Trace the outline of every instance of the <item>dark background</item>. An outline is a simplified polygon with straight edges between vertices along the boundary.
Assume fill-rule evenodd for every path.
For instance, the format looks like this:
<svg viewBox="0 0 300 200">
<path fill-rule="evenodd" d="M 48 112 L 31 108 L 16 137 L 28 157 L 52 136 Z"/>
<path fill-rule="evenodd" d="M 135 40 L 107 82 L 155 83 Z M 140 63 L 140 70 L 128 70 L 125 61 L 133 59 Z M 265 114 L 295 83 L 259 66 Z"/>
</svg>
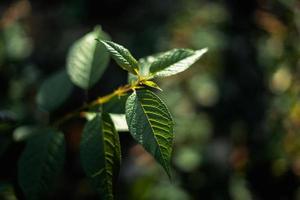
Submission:
<svg viewBox="0 0 300 200">
<path fill-rule="evenodd" d="M 222 1 L 196 0 L 126 0 L 113 0 L 35 1 L 22 0 L 18 1 L 0 1 L 0 118 L 1 122 L 0 149 L 0 197 L 4 199 L 24 199 L 16 180 L 17 161 L 24 146 L 24 141 L 15 141 L 12 134 L 16 128 L 28 124 L 34 124 L 38 121 L 50 121 L 80 106 L 83 102 L 108 93 L 127 82 L 127 74 L 112 61 L 102 78 L 88 93 L 76 88 L 67 102 L 53 113 L 45 113 L 36 106 L 35 97 L 39 86 L 46 77 L 64 67 L 68 50 L 74 41 L 93 29 L 95 25 L 101 25 L 103 30 L 111 36 L 112 40 L 125 46 L 138 58 L 157 52 L 180 47 L 196 49 L 209 48 L 208 53 L 190 69 L 182 74 L 158 81 L 165 93 L 160 95 L 168 104 L 176 122 L 174 150 L 172 163 L 174 178 L 170 183 L 163 171 L 143 149 L 136 145 L 128 133 L 120 133 L 123 158 L 117 193 L 117 199 L 232 199 L 237 200 L 260 199 L 299 199 L 300 151 L 299 55 L 300 51 L 300 3 L 295 0 L 265 0 L 249 1 L 227 0 Z M 84 121 L 74 120 L 63 126 L 67 141 L 67 152 L 65 168 L 48 199 L 95 199 L 97 195 L 84 177 L 78 158 L 78 144 Z"/>
</svg>

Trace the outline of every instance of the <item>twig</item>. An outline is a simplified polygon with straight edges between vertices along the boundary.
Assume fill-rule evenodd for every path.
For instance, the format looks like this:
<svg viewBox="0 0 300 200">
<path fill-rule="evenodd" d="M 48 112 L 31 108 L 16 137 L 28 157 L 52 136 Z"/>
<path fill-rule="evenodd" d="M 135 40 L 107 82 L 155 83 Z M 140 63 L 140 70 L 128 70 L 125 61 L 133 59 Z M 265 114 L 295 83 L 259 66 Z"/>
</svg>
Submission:
<svg viewBox="0 0 300 200">
<path fill-rule="evenodd" d="M 140 88 L 140 82 L 141 80 L 140 79 L 135 82 L 134 83 L 125 85 L 118 88 L 118 89 L 111 93 L 104 96 L 100 97 L 93 101 L 89 103 L 88 103 L 81 107 L 65 115 L 52 123 L 53 126 L 57 128 L 59 127 L 66 122 L 73 118 L 78 117 L 82 117 L 85 115 L 81 113 L 83 113 L 87 110 L 94 106 L 99 105 L 105 104 L 105 103 L 109 102 L 112 98 L 116 96 L 120 97 L 124 95 L 128 92 L 135 89 Z"/>
</svg>

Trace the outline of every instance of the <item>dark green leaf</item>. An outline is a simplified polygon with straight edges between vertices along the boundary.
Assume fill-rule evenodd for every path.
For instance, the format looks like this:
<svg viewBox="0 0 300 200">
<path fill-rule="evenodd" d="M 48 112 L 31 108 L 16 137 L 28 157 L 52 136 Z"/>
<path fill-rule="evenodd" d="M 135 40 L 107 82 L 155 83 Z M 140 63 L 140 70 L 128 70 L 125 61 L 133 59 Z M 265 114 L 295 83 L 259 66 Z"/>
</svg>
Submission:
<svg viewBox="0 0 300 200">
<path fill-rule="evenodd" d="M 148 63 L 150 69 L 150 73 L 157 77 L 161 77 L 170 76 L 181 72 L 187 69 L 188 68 L 198 60 L 199 60 L 202 55 L 207 51 L 206 47 L 205 49 L 195 51 L 188 49 L 175 49 L 161 54 L 152 61 L 154 62 Z"/>
<path fill-rule="evenodd" d="M 129 130 L 136 141 L 144 147 L 149 153 L 153 155 L 156 160 L 161 164 L 166 171 L 170 177 L 170 162 L 172 149 L 173 133 L 173 121 L 171 116 L 166 106 L 159 97 L 149 90 L 138 90 L 128 97 L 126 104 L 126 118 Z"/>
<path fill-rule="evenodd" d="M 107 66 L 109 60 L 109 56 L 104 46 L 95 39 L 109 39 L 109 36 L 98 27 L 96 27 L 94 31 L 87 34 L 80 39 L 74 43 L 69 52 L 67 59 L 67 70 L 70 77 L 73 83 L 78 86 L 84 89 L 87 89 L 94 85 L 100 78 Z"/>
<path fill-rule="evenodd" d="M 50 76 L 49 78 L 44 81 L 39 90 L 37 96 L 36 100 L 38 105 L 42 108 L 48 111 L 52 111 L 58 107 L 68 98 L 72 91 L 73 87 L 65 70 L 62 70 Z"/>
<path fill-rule="evenodd" d="M 84 129 L 81 141 L 80 148 L 80 155 L 82 164 L 85 172 L 90 179 L 92 183 L 100 194 L 102 198 L 107 200 L 113 199 L 113 191 L 114 185 L 118 172 L 121 158 L 120 153 L 120 147 L 119 138 L 112 121 L 108 114 L 97 114 L 92 120 L 87 122 Z"/>
<path fill-rule="evenodd" d="M 101 41 L 105 46 L 111 55 L 113 59 L 117 62 L 117 64 L 125 70 L 126 70 L 134 74 L 137 74 L 138 68 L 138 63 L 134 57 L 131 54 L 128 49 L 127 49 L 120 45 L 110 41 Z"/>
<path fill-rule="evenodd" d="M 63 166 L 65 154 L 65 146 L 64 135 L 61 133 L 51 129 L 42 130 L 36 135 L 30 138 L 29 139 L 25 149 L 21 156 L 18 164 L 19 180 L 20 185 L 26 197 L 31 200 L 43 199 L 51 189 L 53 185 L 55 178 L 62 168 Z"/>
</svg>

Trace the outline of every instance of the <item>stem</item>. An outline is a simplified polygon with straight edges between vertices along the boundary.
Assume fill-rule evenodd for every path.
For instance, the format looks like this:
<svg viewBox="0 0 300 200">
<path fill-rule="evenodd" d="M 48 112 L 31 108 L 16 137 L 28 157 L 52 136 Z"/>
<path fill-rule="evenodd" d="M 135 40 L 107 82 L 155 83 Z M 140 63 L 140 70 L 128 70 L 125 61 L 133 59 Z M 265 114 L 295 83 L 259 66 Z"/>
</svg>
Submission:
<svg viewBox="0 0 300 200">
<path fill-rule="evenodd" d="M 57 120 L 53 122 L 53 126 L 57 128 L 61 126 L 63 124 L 73 118 L 78 117 L 83 117 L 84 115 L 84 111 L 92 107 L 92 106 L 105 104 L 105 103 L 109 102 L 112 98 L 116 96 L 120 97 L 132 90 L 134 90 L 140 87 L 140 80 L 137 80 L 137 81 L 131 84 L 127 84 L 118 88 L 118 89 L 111 93 L 104 96 L 100 97 L 93 101 L 84 105 L 81 107 L 65 115 Z"/>
</svg>

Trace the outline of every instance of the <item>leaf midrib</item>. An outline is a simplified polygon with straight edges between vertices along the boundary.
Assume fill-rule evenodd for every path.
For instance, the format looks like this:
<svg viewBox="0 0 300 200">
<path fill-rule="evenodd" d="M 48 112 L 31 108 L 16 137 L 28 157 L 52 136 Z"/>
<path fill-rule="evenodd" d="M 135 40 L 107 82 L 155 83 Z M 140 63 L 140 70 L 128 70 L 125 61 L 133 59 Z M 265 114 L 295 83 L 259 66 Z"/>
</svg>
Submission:
<svg viewBox="0 0 300 200">
<path fill-rule="evenodd" d="M 40 183 L 41 179 L 42 181 L 45 174 L 44 171 L 45 173 L 45 169 L 47 166 L 47 164 L 46 164 L 49 158 L 50 154 L 50 150 L 51 144 L 54 145 L 59 145 L 55 143 L 57 142 L 56 141 L 54 137 L 53 139 L 54 136 L 50 135 L 46 136 L 51 138 L 49 139 L 48 137 L 48 143 L 47 141 L 46 147 L 44 151 L 42 151 L 42 155 L 44 155 L 41 160 L 41 167 L 40 174 L 38 176 L 37 181 L 38 179 L 37 183 Z M 35 187 L 40 188 L 41 185 L 39 184 Z M 49 133 L 49 132 L 46 134 L 56 134 L 53 132 Z M 58 135 L 57 137 L 59 137 Z M 46 157 L 45 155 L 46 153 Z"/>
<path fill-rule="evenodd" d="M 193 54 L 189 55 L 184 58 L 179 60 L 180 61 L 174 62 L 163 69 L 159 71 L 153 72 L 156 73 L 160 73 L 162 71 L 170 71 L 168 69 L 173 67 L 177 65 L 179 65 L 187 60 L 191 58 L 191 57 L 196 55 L 194 51 Z"/>
<path fill-rule="evenodd" d="M 111 192 L 113 191 L 110 191 L 110 186 L 109 188 L 110 184 L 111 184 L 112 187 L 112 183 L 109 183 L 110 182 L 109 179 L 109 174 L 107 173 L 108 169 L 107 164 L 108 166 L 108 163 L 106 157 L 106 147 L 105 140 L 104 123 L 105 123 L 103 119 L 103 116 L 98 116 L 100 119 L 102 135 L 102 139 L 104 154 L 103 153 L 104 157 L 104 166 L 105 164 L 104 169 L 105 169 L 104 171 L 106 179 L 106 185 L 105 183 L 106 187 L 106 191 L 109 193 L 106 195 L 114 195 L 112 194 L 108 194 Z"/>
<path fill-rule="evenodd" d="M 158 147 L 160 155 L 163 157 L 164 167 L 164 168 L 167 167 L 167 164 L 165 160 L 167 159 L 165 158 L 163 153 L 161 151 L 160 144 L 159 144 L 155 134 L 154 133 L 155 133 L 154 130 L 151 125 L 152 125 L 152 124 L 148 118 L 148 115 L 147 115 L 145 110 L 140 100 L 139 102 L 143 111 L 145 115 L 148 123 L 152 131 L 153 132 L 153 136 L 159 148 Z M 167 171 L 168 175 L 169 175 L 169 172 L 168 171 L 170 169 L 166 168 L 168 169 Z M 138 98 L 139 100 L 139 98 L 138 94 L 136 94 Z"/>
<path fill-rule="evenodd" d="M 96 52 L 97 44 L 95 41 L 94 44 L 92 48 L 93 48 L 92 53 L 93 51 L 93 55 L 92 59 L 91 59 L 89 64 L 90 66 L 88 74 L 89 75 L 88 78 L 88 89 L 92 84 L 92 80 L 91 75 L 92 77 L 92 73 L 93 69 L 92 71 L 94 61 L 93 57 L 94 58 Z M 99 35 L 101 34 L 97 33 L 96 32 L 97 36 L 101 37 Z M 96 36 L 95 40 L 97 38 Z"/>
</svg>

